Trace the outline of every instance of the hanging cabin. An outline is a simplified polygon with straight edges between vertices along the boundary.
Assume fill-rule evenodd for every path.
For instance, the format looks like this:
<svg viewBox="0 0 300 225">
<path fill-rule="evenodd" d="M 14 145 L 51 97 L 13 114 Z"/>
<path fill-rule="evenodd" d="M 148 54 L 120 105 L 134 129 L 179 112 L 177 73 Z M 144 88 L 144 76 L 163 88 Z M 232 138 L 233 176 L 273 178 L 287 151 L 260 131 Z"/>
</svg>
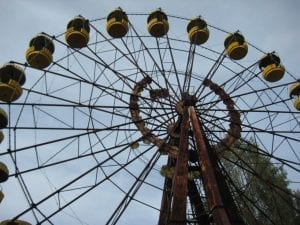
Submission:
<svg viewBox="0 0 300 225">
<path fill-rule="evenodd" d="M 0 203 L 3 201 L 4 197 L 4 195 L 2 191 L 0 189 Z"/>
<path fill-rule="evenodd" d="M 90 30 L 89 21 L 83 17 L 82 16 L 78 16 L 69 21 L 67 25 L 67 29 L 65 33 L 65 39 L 68 45 L 72 48 L 80 49 L 86 47 L 89 41 L 89 34 Z"/>
<path fill-rule="evenodd" d="M 0 129 L 2 129 L 6 127 L 7 127 L 8 123 L 8 117 L 5 111 L 1 108 L 0 109 Z"/>
<path fill-rule="evenodd" d="M 0 224 L 1 225 L 31 225 L 30 223 L 22 220 L 4 220 L 6 221 L 2 221 Z"/>
<path fill-rule="evenodd" d="M 296 96 L 298 97 L 295 97 L 294 101 L 294 105 L 293 103 L 295 110 L 296 108 L 299 112 L 300 110 L 300 96 Z"/>
<path fill-rule="evenodd" d="M 293 104 L 296 110 L 300 111 L 300 81 L 298 81 L 294 83 L 290 86 L 290 92 L 289 90 L 290 97 L 294 97 L 294 102 Z"/>
<path fill-rule="evenodd" d="M 47 67 L 52 63 L 53 59 L 53 54 L 55 49 L 53 41 L 47 36 L 43 34 L 38 34 L 38 35 L 31 39 L 30 44 L 29 42 L 29 47 L 26 52 L 26 59 L 29 65 L 35 68 L 39 69 L 43 69 Z"/>
<path fill-rule="evenodd" d="M 133 151 L 134 150 L 139 148 L 139 142 L 138 141 L 134 141 L 136 142 L 132 142 L 130 145 L 130 147 Z"/>
<path fill-rule="evenodd" d="M 22 94 L 22 90 L 21 86 L 24 84 L 26 79 L 24 71 L 22 68 L 12 63 L 10 63 L 3 65 L 0 69 L 0 100 L 7 103 L 12 102 L 18 99 Z"/>
<path fill-rule="evenodd" d="M 225 39 L 224 44 L 225 49 L 227 54 L 229 58 L 235 60 L 239 60 L 243 58 L 247 55 L 248 51 L 248 46 L 245 40 L 244 36 L 237 32 L 235 33 L 229 34 L 227 38 Z"/>
<path fill-rule="evenodd" d="M 4 135 L 3 131 L 0 131 L 0 145 L 4 139 Z"/>
<path fill-rule="evenodd" d="M 4 163 L 0 161 L 0 183 L 2 183 L 8 180 L 9 175 L 9 171 L 7 167 Z"/>
<path fill-rule="evenodd" d="M 129 29 L 129 24 L 128 26 L 129 21 L 127 16 L 125 12 L 120 8 L 117 9 L 109 13 L 108 17 L 107 15 L 107 20 L 106 29 L 109 35 L 114 38 L 120 38 L 124 37 L 127 33 Z"/>
<path fill-rule="evenodd" d="M 161 167 L 160 174 L 164 177 L 171 179 L 174 175 L 175 171 L 175 167 L 173 166 L 172 166 L 165 165 Z M 190 180 L 199 179 L 200 177 L 200 170 L 198 166 L 188 166 L 188 179 Z"/>
<path fill-rule="evenodd" d="M 265 80 L 269 82 L 276 82 L 280 80 L 284 75 L 285 71 L 285 67 L 279 62 L 281 61 L 280 59 L 277 55 L 273 53 L 269 53 L 262 58 L 259 63 L 259 66 L 262 72 L 262 75 Z"/>
<path fill-rule="evenodd" d="M 167 34 L 167 33 L 169 29 L 169 25 L 167 15 L 160 9 L 157 10 L 151 13 L 150 14 L 147 19 L 147 29 L 151 36 L 158 38 L 158 37 L 162 37 Z"/>
<path fill-rule="evenodd" d="M 208 40 L 209 36 L 209 31 L 207 27 L 207 24 L 203 19 L 199 18 L 195 18 L 188 23 L 187 27 L 188 37 L 191 43 L 194 44 L 199 45 L 203 44 Z"/>
</svg>

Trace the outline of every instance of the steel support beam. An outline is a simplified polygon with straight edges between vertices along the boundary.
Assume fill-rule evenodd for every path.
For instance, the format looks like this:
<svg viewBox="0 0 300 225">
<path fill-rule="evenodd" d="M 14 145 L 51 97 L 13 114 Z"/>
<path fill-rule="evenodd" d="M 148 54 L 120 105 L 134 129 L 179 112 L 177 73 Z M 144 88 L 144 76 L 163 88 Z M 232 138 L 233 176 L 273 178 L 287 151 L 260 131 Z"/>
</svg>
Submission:
<svg viewBox="0 0 300 225">
<path fill-rule="evenodd" d="M 199 120 L 193 107 L 192 106 L 188 108 L 189 115 L 193 130 L 194 138 L 195 136 L 196 144 L 198 149 L 199 155 L 200 168 L 202 176 L 204 187 L 207 197 L 207 202 L 209 209 L 213 216 L 214 220 L 217 225 L 232 225 L 230 221 L 222 200 L 221 193 L 214 170 L 214 168 L 208 153 L 208 149 L 204 134 Z"/>
<path fill-rule="evenodd" d="M 184 106 L 181 128 L 180 136 L 179 153 L 177 158 L 175 172 L 173 177 L 172 192 L 173 197 L 171 213 L 170 221 L 169 225 L 187 225 L 187 213 L 186 215 L 187 207 L 188 185 L 188 159 L 189 157 L 188 152 L 189 130 L 190 126 L 189 123 L 189 119 L 188 106 Z"/>
<path fill-rule="evenodd" d="M 190 180 L 192 181 L 189 181 L 188 190 L 189 190 L 188 194 L 194 214 L 194 220 L 196 220 L 198 225 L 209 225 L 209 215 L 205 212 L 205 208 L 203 203 L 198 189 L 196 184 L 194 180 Z"/>
<path fill-rule="evenodd" d="M 165 180 L 163 192 L 161 204 L 161 208 L 160 213 L 158 225 L 167 225 L 168 223 L 168 219 L 171 211 L 172 193 L 171 194 L 172 186 L 172 179 L 166 177 Z M 174 161 L 174 159 L 170 159 L 172 158 L 169 155 L 168 162 L 167 166 L 172 166 L 172 161 Z"/>
</svg>

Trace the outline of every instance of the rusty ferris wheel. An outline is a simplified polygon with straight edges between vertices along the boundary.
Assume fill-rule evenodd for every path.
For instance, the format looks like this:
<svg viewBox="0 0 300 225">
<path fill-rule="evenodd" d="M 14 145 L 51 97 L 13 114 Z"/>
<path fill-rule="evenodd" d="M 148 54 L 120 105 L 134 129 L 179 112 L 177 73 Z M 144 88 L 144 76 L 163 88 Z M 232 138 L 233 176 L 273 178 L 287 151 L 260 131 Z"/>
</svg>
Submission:
<svg viewBox="0 0 300 225">
<path fill-rule="evenodd" d="M 153 224 L 252 224 L 246 219 L 246 214 L 258 223 L 257 214 L 268 217 L 264 207 L 251 200 L 247 192 L 254 179 L 279 196 L 284 195 L 277 185 L 269 182 L 257 171 L 255 162 L 248 161 L 236 152 L 237 145 L 240 151 L 269 158 L 272 163 L 281 165 L 294 174 L 294 181 L 299 181 L 299 139 L 300 81 L 284 69 L 279 56 L 273 52 L 264 52 L 249 43 L 240 32 L 228 32 L 209 24 L 201 17 L 190 19 L 169 15 L 159 9 L 149 14 L 129 14 L 118 8 L 104 18 L 91 20 L 78 16 L 68 22 L 66 32 L 54 36 L 43 32 L 32 39 L 26 52 L 26 63 L 12 61 L 0 67 L 0 96 L 1 104 L 0 119 L 1 131 L 0 174 L 2 207 L 11 207 L 9 217 L 2 224 L 43 224 L 57 224 L 63 221 L 82 224 L 135 224 L 142 219 Z M 22 198 L 10 200 L 9 191 L 21 193 Z M 235 179 L 233 171 L 239 171 L 239 179 Z M 178 29 L 186 30 L 178 34 Z M 277 224 L 270 219 L 270 224 Z"/>
</svg>

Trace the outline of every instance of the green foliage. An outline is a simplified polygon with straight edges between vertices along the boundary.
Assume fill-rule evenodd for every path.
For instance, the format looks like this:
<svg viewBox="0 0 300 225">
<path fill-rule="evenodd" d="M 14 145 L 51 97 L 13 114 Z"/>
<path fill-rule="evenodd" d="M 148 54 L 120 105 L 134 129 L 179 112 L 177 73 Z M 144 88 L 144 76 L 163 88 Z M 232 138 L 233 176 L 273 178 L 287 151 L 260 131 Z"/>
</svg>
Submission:
<svg viewBox="0 0 300 225">
<path fill-rule="evenodd" d="M 222 153 L 222 163 L 230 178 L 229 182 L 233 188 L 233 193 L 236 197 L 236 202 L 247 224 L 252 225 L 256 224 L 265 225 L 295 225 L 297 220 L 297 215 L 293 195 L 291 191 L 288 187 L 287 175 L 283 167 L 279 162 L 275 162 L 269 157 L 260 153 L 259 149 L 252 140 L 250 143 L 241 142 L 237 143 L 235 147 L 230 150 Z M 300 210 L 299 200 L 297 203 Z"/>
<path fill-rule="evenodd" d="M 294 194 L 295 198 L 294 196 L 294 205 L 297 211 L 296 214 L 296 220 L 295 225 L 300 225 L 300 191 L 299 189 L 295 191 Z"/>
</svg>

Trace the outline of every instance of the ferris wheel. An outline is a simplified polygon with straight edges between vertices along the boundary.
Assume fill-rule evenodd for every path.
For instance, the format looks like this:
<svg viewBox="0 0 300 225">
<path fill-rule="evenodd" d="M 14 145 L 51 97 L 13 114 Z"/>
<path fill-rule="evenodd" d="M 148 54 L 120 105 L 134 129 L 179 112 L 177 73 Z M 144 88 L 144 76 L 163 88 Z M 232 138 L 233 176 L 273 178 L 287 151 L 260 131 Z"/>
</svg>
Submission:
<svg viewBox="0 0 300 225">
<path fill-rule="evenodd" d="M 203 17 L 187 18 L 170 15 L 159 9 L 149 13 L 128 13 L 117 7 L 106 17 L 90 20 L 82 16 L 76 16 L 67 23 L 65 31 L 57 35 L 41 33 L 31 38 L 26 54 L 26 62 L 11 61 L 0 68 L 0 145 L 0 203 L 1 211 L 7 207 L 8 217 L 1 225 L 55 224 L 137 224 L 139 220 L 149 224 L 257 224 L 259 214 L 271 224 L 278 224 L 268 217 L 266 208 L 251 198 L 253 183 L 258 184 L 283 199 L 293 194 L 281 189 L 263 174 L 265 161 L 252 160 L 260 157 L 288 172 L 290 182 L 300 182 L 300 154 L 298 149 L 300 140 L 300 80 L 287 71 L 276 52 L 265 52 L 256 47 L 239 31 L 228 32 L 210 24 Z M 287 207 L 294 211 L 294 207 L 287 202 Z"/>
</svg>

